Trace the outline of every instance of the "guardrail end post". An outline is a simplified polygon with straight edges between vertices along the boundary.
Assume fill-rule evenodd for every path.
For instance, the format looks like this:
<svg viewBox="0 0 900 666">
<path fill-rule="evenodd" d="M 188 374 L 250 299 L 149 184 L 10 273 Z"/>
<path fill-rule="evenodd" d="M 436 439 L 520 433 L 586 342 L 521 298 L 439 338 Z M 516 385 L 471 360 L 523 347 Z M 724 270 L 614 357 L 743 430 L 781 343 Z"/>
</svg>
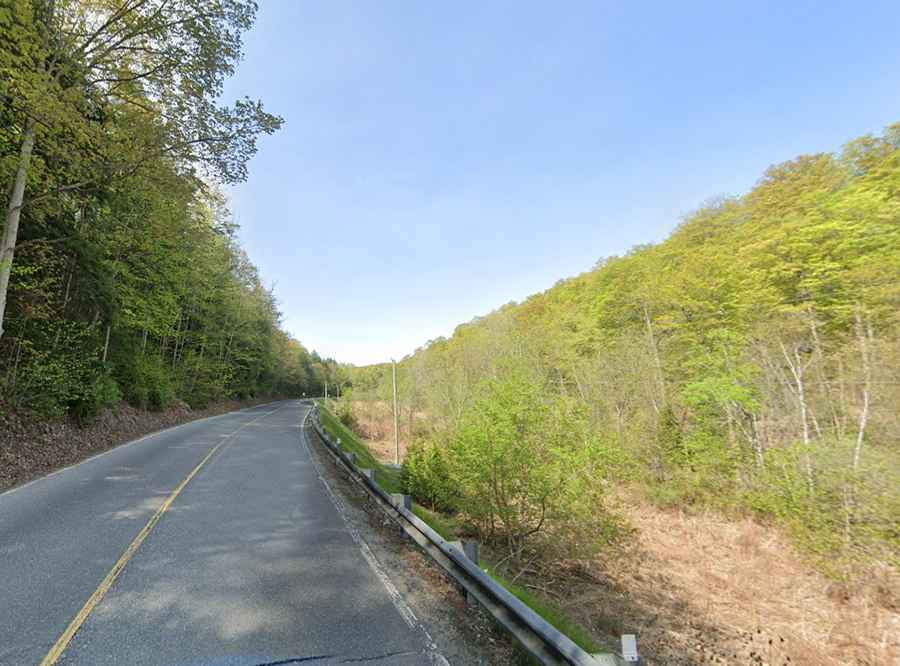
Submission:
<svg viewBox="0 0 900 666">
<path fill-rule="evenodd" d="M 643 663 L 638 653 L 637 642 L 637 638 L 635 634 L 622 634 L 621 639 L 622 656 L 625 664 L 637 664 L 639 665 Z"/>
<path fill-rule="evenodd" d="M 621 657 L 617 655 L 608 653 L 596 654 L 592 655 L 595 661 L 598 666 L 631 666 L 635 665 L 640 666 L 644 664 L 637 651 L 637 640 L 635 634 L 623 634 L 621 637 Z"/>
<path fill-rule="evenodd" d="M 392 493 L 391 496 L 394 506 L 398 508 L 403 508 L 408 511 L 412 511 L 412 500 L 411 496 L 406 494 Z"/>
</svg>

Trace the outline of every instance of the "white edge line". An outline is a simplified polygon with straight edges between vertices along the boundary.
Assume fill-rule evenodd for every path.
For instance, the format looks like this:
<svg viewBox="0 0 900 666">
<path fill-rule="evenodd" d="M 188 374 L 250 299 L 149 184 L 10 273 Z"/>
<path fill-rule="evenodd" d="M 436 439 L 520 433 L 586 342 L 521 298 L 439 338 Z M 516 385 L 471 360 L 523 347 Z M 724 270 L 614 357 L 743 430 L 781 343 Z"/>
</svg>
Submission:
<svg viewBox="0 0 900 666">
<path fill-rule="evenodd" d="M 219 414 L 195 419 L 146 434 L 136 439 L 123 443 L 62 468 L 53 471 L 43 476 L 31 480 L 21 485 L 12 488 L 0 493 L 0 498 L 7 496 L 24 489 L 32 485 L 117 451 L 151 438 L 188 425 L 216 419 L 241 413 L 248 410 L 273 404 L 281 401 L 273 401 Z"/>
<path fill-rule="evenodd" d="M 386 590 L 390 599 L 401 616 L 410 628 L 421 632 L 425 636 L 426 649 L 431 662 L 439 666 L 450 666 L 448 661 L 439 651 L 438 647 L 428 631 L 420 622 L 411 608 L 406 603 L 399 591 L 390 579 L 364 539 L 353 524 L 342 501 L 334 492 L 324 477 L 320 465 L 311 451 L 301 422 L 300 437 L 318 478 L 325 488 L 328 495 L 344 523 L 353 540 L 357 545 L 366 561 Z"/>
</svg>

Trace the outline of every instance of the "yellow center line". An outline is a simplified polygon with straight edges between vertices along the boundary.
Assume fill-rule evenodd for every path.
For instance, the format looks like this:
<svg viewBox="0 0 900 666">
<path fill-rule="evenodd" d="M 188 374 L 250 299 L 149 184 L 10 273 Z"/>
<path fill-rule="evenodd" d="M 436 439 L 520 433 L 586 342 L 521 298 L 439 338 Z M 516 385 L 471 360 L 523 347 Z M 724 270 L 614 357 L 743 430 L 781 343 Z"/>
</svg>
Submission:
<svg viewBox="0 0 900 666">
<path fill-rule="evenodd" d="M 221 447 L 245 427 L 283 408 L 284 407 L 268 412 L 240 426 L 209 451 L 200 462 L 171 493 L 148 522 L 129 545 L 120 557 L 41 662 L 39 666 L 51 666 L 57 662 L 71 641 L 94 609 L 101 601 L 142 544 L 181 492 L 200 470 Z"/>
</svg>

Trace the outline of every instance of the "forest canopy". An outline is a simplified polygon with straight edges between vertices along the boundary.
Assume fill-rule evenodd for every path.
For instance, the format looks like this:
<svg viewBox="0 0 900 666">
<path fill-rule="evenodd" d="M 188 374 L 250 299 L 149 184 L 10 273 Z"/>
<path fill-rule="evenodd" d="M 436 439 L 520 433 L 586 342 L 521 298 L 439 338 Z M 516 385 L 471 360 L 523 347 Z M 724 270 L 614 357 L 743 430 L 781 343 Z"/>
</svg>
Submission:
<svg viewBox="0 0 900 666">
<path fill-rule="evenodd" d="M 0 390 L 10 403 L 50 414 L 73 413 L 84 419 L 122 397 L 138 406 L 160 409 L 178 398 L 196 407 L 221 399 L 318 392 L 335 365 L 308 351 L 281 329 L 275 298 L 241 248 L 220 186 L 244 180 L 259 136 L 276 132 L 283 121 L 249 98 L 222 104 L 223 84 L 241 57 L 243 35 L 253 23 L 257 5 L 250 0 L 13 0 L 0 7 L 0 177 L 7 195 L 0 261 Z"/>
<path fill-rule="evenodd" d="M 616 481 L 665 506 L 709 507 L 752 514 L 787 527 L 805 549 L 840 575 L 856 562 L 900 564 L 900 380 L 900 125 L 892 125 L 881 136 L 866 136 L 848 143 L 840 154 L 806 155 L 769 169 L 747 195 L 716 200 L 688 216 L 666 241 L 599 261 L 594 270 L 561 282 L 549 290 L 458 327 L 451 338 L 435 340 L 402 361 L 399 370 L 402 434 L 409 451 L 406 476 L 414 493 L 427 505 L 467 514 L 491 538 L 498 527 L 513 522 L 511 541 L 539 527 L 558 544 L 547 498 L 567 491 L 584 498 L 586 477 L 600 490 Z M 355 369 L 343 411 L 348 419 L 364 420 L 375 404 L 390 404 L 390 374 L 384 366 Z M 515 470 L 512 493 L 472 473 L 480 462 L 497 470 Z M 527 461 L 552 460 L 558 479 L 550 485 L 530 469 Z M 525 523 L 521 515 L 546 507 Z"/>
</svg>

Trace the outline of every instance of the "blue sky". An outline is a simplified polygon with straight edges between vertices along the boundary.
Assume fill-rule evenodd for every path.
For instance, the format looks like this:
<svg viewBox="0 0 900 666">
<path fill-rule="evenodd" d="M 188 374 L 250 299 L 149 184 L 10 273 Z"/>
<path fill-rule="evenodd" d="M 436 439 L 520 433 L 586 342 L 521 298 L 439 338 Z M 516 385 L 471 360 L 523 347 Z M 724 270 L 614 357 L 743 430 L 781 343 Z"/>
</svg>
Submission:
<svg viewBox="0 0 900 666">
<path fill-rule="evenodd" d="M 684 215 L 713 196 L 747 192 L 767 166 L 806 153 L 835 150 L 846 141 L 900 119 L 900 2 L 463 2 L 262 0 L 256 26 L 246 38 L 246 58 L 227 87 L 227 96 L 251 95 L 285 118 L 284 129 L 261 142 L 247 182 L 229 191 L 243 243 L 269 285 L 274 284 L 287 329 L 308 347 L 339 360 L 361 364 L 402 357 L 430 339 L 451 333 L 456 325 L 591 268 L 599 258 L 627 251 L 632 245 L 663 240 Z"/>
</svg>

